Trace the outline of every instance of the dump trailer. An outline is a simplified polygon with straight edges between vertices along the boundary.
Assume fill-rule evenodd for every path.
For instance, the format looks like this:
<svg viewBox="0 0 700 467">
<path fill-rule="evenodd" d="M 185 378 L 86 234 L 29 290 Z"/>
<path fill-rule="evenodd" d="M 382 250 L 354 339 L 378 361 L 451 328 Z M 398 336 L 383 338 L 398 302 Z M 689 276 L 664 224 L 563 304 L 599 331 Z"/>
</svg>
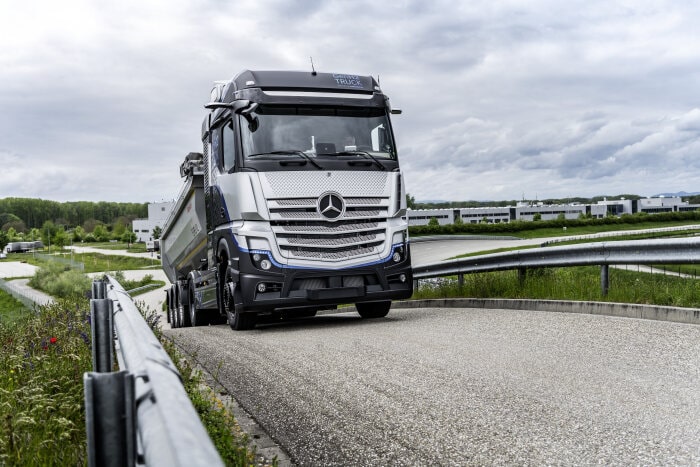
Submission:
<svg viewBox="0 0 700 467">
<path fill-rule="evenodd" d="M 413 294 L 405 190 L 389 115 L 398 113 L 373 77 L 310 72 L 243 71 L 231 80 L 214 84 L 201 132 L 204 151 L 189 153 L 179 167 L 184 183 L 160 237 L 162 267 L 173 285 L 167 289 L 168 320 L 173 327 L 198 326 L 212 319 L 226 319 L 233 330 L 249 329 L 262 319 L 314 315 L 318 310 L 335 308 L 340 304 L 354 304 L 362 318 L 386 317 L 392 300 L 406 298 Z"/>
</svg>

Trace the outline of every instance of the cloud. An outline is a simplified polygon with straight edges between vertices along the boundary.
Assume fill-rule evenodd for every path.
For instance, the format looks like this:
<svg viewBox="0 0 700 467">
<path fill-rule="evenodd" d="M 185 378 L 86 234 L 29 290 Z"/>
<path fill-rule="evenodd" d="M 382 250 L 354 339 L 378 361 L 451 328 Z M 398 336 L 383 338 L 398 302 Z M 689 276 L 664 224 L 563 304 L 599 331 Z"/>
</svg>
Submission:
<svg viewBox="0 0 700 467">
<path fill-rule="evenodd" d="M 309 56 L 320 70 L 374 75 L 404 114 L 393 119 L 409 191 L 419 199 L 493 197 L 520 198 L 523 192 L 537 191 L 541 197 L 593 195 L 615 189 L 629 193 L 652 186 L 649 191 L 697 191 L 698 159 L 700 49 L 696 48 L 699 7 L 679 0 L 662 3 L 534 0 L 525 4 L 513 0 L 461 2 L 455 0 L 379 2 L 252 0 L 224 2 L 214 0 L 99 3 L 76 0 L 68 2 L 2 2 L 0 8 L 0 146 L 6 169 L 0 182 L 0 197 L 22 195 L 53 199 L 158 200 L 175 196 L 180 182 L 176 169 L 184 154 L 201 148 L 200 127 L 212 81 L 231 78 L 243 69 L 310 69 Z"/>
</svg>

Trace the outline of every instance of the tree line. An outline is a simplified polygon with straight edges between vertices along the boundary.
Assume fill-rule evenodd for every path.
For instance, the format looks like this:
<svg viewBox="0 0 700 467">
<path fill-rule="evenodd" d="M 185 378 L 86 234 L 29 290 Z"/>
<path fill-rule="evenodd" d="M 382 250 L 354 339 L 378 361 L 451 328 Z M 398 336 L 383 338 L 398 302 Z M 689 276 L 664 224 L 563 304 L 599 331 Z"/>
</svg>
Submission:
<svg viewBox="0 0 700 467">
<path fill-rule="evenodd" d="M 10 241 L 21 241 L 40 240 L 46 245 L 51 244 L 61 247 L 71 242 L 120 240 L 127 241 L 135 241 L 135 235 L 132 231 L 131 224 L 134 219 L 148 217 L 147 203 L 90 202 L 86 201 L 70 202 L 61 202 L 30 198 L 0 198 L 0 248 Z"/>
<path fill-rule="evenodd" d="M 105 224 L 112 224 L 119 216 L 133 219 L 147 217 L 147 203 L 89 202 L 90 201 L 62 202 L 31 198 L 9 198 L 0 199 L 0 228 L 4 227 L 5 223 L 23 221 L 25 229 L 39 228 L 47 221 L 51 221 L 57 224 L 70 228 L 84 225 L 86 221 L 92 220 Z"/>
</svg>

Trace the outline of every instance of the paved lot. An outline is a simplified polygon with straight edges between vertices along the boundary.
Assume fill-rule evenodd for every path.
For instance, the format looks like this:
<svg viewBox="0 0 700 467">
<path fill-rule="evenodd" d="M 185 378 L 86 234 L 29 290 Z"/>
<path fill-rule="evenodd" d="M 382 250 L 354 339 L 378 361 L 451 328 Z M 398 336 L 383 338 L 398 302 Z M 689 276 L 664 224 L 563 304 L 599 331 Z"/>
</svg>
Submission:
<svg viewBox="0 0 700 467">
<path fill-rule="evenodd" d="M 29 264 L 18 261 L 10 261 L 6 262 L 0 262 L 0 278 L 19 277 L 26 277 L 33 276 L 37 268 L 37 267 Z"/>
<path fill-rule="evenodd" d="M 590 315 L 479 309 L 394 309 L 386 319 L 364 321 L 348 313 L 264 326 L 249 332 L 233 332 L 225 325 L 164 331 L 208 368 L 300 465 L 480 465 L 509 464 L 699 465 L 700 461 L 700 326 Z"/>
</svg>

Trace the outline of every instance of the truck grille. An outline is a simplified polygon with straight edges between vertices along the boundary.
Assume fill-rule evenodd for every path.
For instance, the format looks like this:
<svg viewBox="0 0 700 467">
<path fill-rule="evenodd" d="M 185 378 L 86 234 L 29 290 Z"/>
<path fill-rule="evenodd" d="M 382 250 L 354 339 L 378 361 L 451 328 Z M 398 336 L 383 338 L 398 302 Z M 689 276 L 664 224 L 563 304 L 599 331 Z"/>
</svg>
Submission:
<svg viewBox="0 0 700 467">
<path fill-rule="evenodd" d="M 289 259 L 312 259 L 341 261 L 381 253 L 385 248 L 389 198 L 351 198 L 345 198 L 346 209 L 344 214 L 338 221 L 330 222 L 317 212 L 317 198 L 269 199 L 268 204 L 272 228 L 282 255 Z"/>
</svg>

